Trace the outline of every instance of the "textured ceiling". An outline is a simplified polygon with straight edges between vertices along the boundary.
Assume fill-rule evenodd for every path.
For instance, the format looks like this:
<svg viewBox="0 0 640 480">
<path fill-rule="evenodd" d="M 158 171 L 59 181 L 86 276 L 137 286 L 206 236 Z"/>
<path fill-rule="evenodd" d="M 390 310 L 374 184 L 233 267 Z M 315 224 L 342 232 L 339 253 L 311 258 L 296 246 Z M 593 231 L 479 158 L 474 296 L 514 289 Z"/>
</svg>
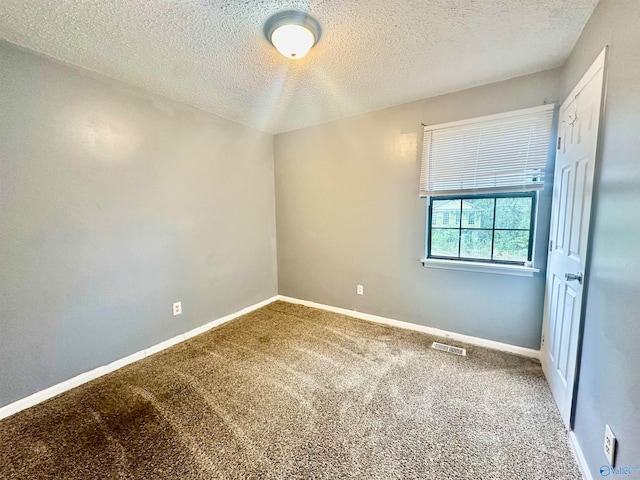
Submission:
<svg viewBox="0 0 640 480">
<path fill-rule="evenodd" d="M 559 66 L 564 62 L 598 0 L 339 0 L 279 1 L 154 0 L 0 0 L 0 36 L 7 41 L 166 96 L 266 132 L 277 133 Z M 323 29 L 322 39 L 306 58 L 293 62 L 281 56 L 263 37 L 262 28 L 268 16 L 285 9 L 306 10 L 318 19 Z"/>
</svg>

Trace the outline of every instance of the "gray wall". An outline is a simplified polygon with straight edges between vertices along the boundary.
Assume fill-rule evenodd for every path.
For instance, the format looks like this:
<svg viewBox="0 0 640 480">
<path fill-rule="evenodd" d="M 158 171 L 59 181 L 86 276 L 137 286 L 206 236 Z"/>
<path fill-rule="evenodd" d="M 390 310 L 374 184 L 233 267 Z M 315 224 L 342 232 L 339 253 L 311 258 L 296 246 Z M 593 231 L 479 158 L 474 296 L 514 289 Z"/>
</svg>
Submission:
<svg viewBox="0 0 640 480">
<path fill-rule="evenodd" d="M 618 439 L 617 466 L 640 466 L 640 233 L 640 146 L 640 2 L 636 0 L 601 0 L 580 38 L 563 71 L 563 91 L 567 95 L 605 46 L 610 45 L 605 107 L 598 178 L 596 183 L 595 210 L 592 219 L 592 254 L 585 313 L 584 333 L 574 429 L 579 443 L 590 465 L 594 478 L 600 478 L 599 468 L 607 463 L 602 452 L 605 423 L 609 423 Z"/>
<path fill-rule="evenodd" d="M 540 346 L 544 281 L 542 274 L 532 278 L 423 268 L 418 260 L 424 256 L 426 204 L 418 195 L 421 145 L 421 123 L 435 124 L 540 105 L 546 100 L 558 100 L 560 92 L 560 71 L 554 70 L 412 103 L 372 113 L 278 135 L 275 140 L 279 294 L 289 296 L 536 349 Z M 541 193 L 540 212 L 542 228 L 538 236 L 536 267 L 545 267 L 551 187 Z M 356 284 L 364 284 L 364 296 L 356 296 Z"/>
<path fill-rule="evenodd" d="M 0 42 L 0 406 L 277 294 L 273 161 L 273 137 L 81 71 L 61 65 Z M 170 304 L 181 299 L 184 313 L 173 318 Z"/>
</svg>

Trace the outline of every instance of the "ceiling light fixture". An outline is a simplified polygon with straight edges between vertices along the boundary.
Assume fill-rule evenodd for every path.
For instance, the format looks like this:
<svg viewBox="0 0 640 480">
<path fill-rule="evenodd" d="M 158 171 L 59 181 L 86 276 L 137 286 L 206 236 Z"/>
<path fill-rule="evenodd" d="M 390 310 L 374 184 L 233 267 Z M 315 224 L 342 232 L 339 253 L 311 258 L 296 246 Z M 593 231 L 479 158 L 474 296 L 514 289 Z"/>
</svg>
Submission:
<svg viewBox="0 0 640 480">
<path fill-rule="evenodd" d="M 264 29 L 265 36 L 281 54 L 290 59 L 299 59 L 305 56 L 314 45 L 319 41 L 321 34 L 321 29 L 319 23 L 312 17 L 303 12 L 295 11 L 284 11 L 276 14 L 269 18 L 266 23 Z"/>
</svg>

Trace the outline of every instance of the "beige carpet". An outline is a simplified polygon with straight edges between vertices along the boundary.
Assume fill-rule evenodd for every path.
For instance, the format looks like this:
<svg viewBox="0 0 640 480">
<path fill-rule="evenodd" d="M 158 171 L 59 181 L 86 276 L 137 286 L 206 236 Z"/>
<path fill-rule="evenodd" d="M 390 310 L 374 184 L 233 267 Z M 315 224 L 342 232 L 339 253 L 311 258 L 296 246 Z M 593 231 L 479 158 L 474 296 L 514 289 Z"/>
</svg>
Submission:
<svg viewBox="0 0 640 480">
<path fill-rule="evenodd" d="M 0 479 L 232 479 L 236 478 L 485 479 L 580 479 L 566 440 L 566 434 L 539 365 L 532 360 L 468 346 L 468 357 L 459 357 L 429 349 L 433 337 L 278 301 L 205 334 L 94 381 L 0 422 Z"/>
</svg>

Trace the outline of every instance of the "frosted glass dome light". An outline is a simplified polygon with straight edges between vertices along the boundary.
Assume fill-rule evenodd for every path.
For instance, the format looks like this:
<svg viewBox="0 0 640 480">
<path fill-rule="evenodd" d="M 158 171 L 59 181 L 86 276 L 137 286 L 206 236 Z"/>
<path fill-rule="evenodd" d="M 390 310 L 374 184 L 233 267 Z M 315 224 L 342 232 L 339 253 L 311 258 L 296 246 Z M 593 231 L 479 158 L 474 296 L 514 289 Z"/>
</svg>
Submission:
<svg viewBox="0 0 640 480">
<path fill-rule="evenodd" d="M 284 25 L 276 29 L 271 36 L 271 42 L 280 53 L 286 57 L 293 59 L 298 59 L 304 57 L 309 51 L 315 43 L 315 37 L 312 32 L 303 26 L 290 24 L 292 25 Z"/>
<path fill-rule="evenodd" d="M 299 59 L 305 56 L 318 41 L 320 37 L 320 26 L 316 20 L 304 13 L 296 11 L 288 11 L 278 13 L 270 18 L 265 25 L 265 36 L 282 55 L 290 59 Z"/>
</svg>

